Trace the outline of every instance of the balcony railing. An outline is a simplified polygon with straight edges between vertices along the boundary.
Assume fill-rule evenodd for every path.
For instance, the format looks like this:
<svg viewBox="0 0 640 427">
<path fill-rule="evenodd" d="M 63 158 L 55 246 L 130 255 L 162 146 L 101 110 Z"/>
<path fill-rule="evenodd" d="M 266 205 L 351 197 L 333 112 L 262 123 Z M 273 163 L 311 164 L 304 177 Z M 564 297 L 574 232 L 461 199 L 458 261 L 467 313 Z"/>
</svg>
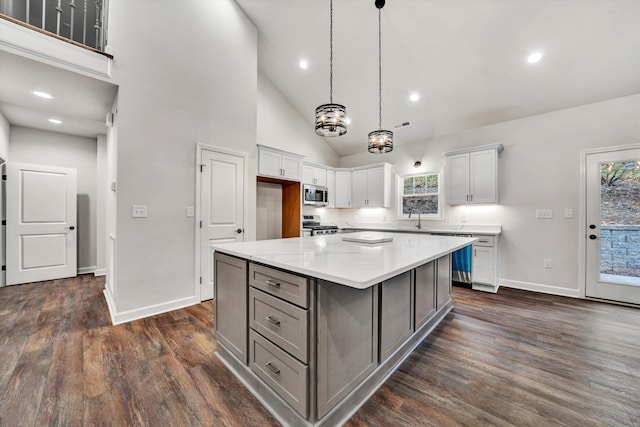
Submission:
<svg viewBox="0 0 640 427">
<path fill-rule="evenodd" d="M 102 52 L 106 43 L 106 32 L 107 0 L 5 0 L 0 2 L 0 13 L 59 36 L 98 50 Z"/>
</svg>

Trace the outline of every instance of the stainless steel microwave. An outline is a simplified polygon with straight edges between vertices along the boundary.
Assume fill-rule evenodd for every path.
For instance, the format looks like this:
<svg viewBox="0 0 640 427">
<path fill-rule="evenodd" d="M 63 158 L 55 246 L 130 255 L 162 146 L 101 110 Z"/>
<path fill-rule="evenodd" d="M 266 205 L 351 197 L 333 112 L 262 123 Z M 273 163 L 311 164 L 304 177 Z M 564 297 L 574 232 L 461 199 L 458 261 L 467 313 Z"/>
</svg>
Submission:
<svg viewBox="0 0 640 427">
<path fill-rule="evenodd" d="M 305 205 L 326 206 L 328 203 L 328 189 L 325 187 L 313 185 L 303 184 L 303 204 Z"/>
</svg>

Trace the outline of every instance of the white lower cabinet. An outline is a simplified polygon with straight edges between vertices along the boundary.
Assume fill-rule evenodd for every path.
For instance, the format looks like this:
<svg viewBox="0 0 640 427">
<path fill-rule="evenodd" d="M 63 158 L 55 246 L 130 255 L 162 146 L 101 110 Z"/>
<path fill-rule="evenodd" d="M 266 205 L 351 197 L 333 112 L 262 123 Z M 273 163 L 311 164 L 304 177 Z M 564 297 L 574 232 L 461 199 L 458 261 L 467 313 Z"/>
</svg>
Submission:
<svg viewBox="0 0 640 427">
<path fill-rule="evenodd" d="M 498 288 L 498 265 L 497 248 L 498 236 L 474 235 L 479 240 L 471 246 L 473 250 L 472 269 L 472 288 L 478 290 L 496 292 Z"/>
</svg>

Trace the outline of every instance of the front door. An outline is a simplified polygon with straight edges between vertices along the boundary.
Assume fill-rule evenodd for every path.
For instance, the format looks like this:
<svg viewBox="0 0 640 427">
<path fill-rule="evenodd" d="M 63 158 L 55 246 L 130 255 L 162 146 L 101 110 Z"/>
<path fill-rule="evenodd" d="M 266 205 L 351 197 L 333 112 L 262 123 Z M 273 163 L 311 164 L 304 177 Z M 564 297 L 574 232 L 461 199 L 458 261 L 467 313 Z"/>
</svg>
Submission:
<svg viewBox="0 0 640 427">
<path fill-rule="evenodd" d="M 200 206 L 201 224 L 200 248 L 201 290 L 201 300 L 213 299 L 214 295 L 213 252 L 210 248 L 210 244 L 240 241 L 244 240 L 245 180 L 245 156 L 233 154 L 222 151 L 216 151 L 203 148 L 201 152 L 201 202 Z"/>
<path fill-rule="evenodd" d="M 77 276 L 77 253 L 76 208 L 77 202 L 76 169 L 10 162 L 7 164 L 6 259 L 6 281 L 9 285 Z"/>
<path fill-rule="evenodd" d="M 586 278 L 585 295 L 590 297 L 640 305 L 640 147 L 635 147 L 623 148 L 610 151 L 586 154 L 585 162 L 586 184 L 586 228 L 585 232 L 586 246 Z"/>
</svg>

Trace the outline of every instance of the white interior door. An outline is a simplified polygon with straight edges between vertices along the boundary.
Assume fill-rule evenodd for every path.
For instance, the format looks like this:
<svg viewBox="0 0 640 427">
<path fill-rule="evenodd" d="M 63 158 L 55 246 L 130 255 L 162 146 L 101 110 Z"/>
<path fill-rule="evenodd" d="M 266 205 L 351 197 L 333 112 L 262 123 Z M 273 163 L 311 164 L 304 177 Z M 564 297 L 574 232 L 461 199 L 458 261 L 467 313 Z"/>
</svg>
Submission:
<svg viewBox="0 0 640 427">
<path fill-rule="evenodd" d="M 585 236 L 586 258 L 585 263 L 586 271 L 585 296 L 634 304 L 640 304 L 640 210 L 637 205 L 640 201 L 640 148 L 634 148 L 587 154 L 585 158 L 586 188 L 586 225 Z"/>
<path fill-rule="evenodd" d="M 76 169 L 10 162 L 7 164 L 6 249 L 6 280 L 9 285 L 77 276 L 77 233 L 76 229 L 77 179 Z"/>
<path fill-rule="evenodd" d="M 201 194 L 200 215 L 202 223 L 200 240 L 201 244 L 200 252 L 201 260 L 201 301 L 214 298 L 213 273 L 213 252 L 210 248 L 210 244 L 240 241 L 244 240 L 245 186 L 245 156 L 204 149 L 201 153 Z"/>
</svg>

